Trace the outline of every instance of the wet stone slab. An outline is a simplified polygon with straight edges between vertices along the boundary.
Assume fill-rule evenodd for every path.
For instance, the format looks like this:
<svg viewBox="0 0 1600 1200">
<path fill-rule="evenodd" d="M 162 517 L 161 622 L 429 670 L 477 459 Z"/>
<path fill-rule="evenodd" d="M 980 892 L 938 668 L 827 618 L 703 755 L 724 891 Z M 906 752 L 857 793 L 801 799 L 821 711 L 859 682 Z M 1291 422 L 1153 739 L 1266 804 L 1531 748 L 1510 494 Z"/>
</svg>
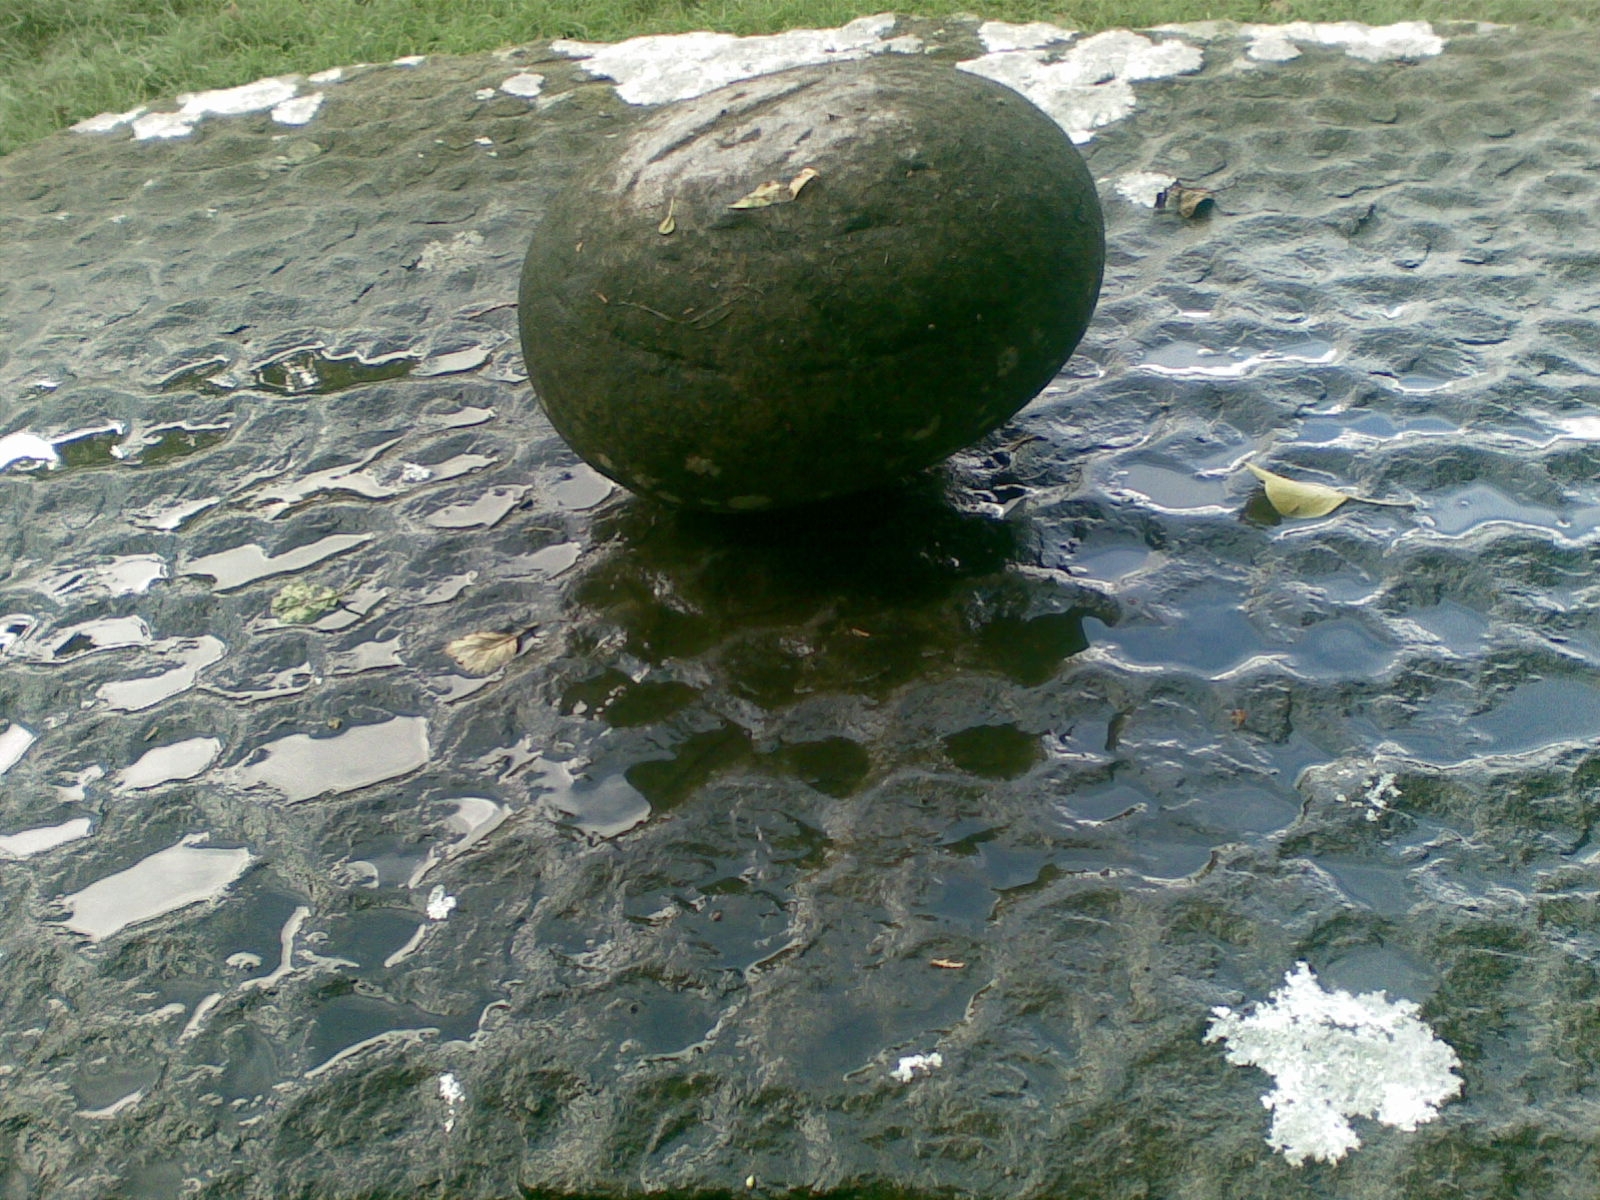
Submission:
<svg viewBox="0 0 1600 1200">
<path fill-rule="evenodd" d="M 716 37 L 389 64 L 170 103 L 0 159 L 0 758 L 0 1192 L 78 1198 L 863 1193 L 1103 1197 L 1587 1197 L 1597 1174 L 1597 790 L 1599 434 L 1594 37 L 1471 28 L 1206 27 L 1082 38 L 1049 28 L 880 20 L 749 44 Z M 570 456 L 537 412 L 514 341 L 516 273 L 532 227 L 588 151 L 659 103 L 753 69 L 875 52 L 931 54 L 1021 87 L 1079 140 L 1106 205 L 1111 261 L 1099 314 L 1064 373 L 999 435 L 899 493 L 766 524 L 678 516 L 634 501 Z M 1243 461 L 1412 507 L 1345 505 L 1316 520 L 1278 519 Z M 484 629 L 521 635 L 489 676 L 462 671 L 445 645 Z M 1215 192 L 1196 220 L 1149 206 L 1175 180 Z"/>
</svg>

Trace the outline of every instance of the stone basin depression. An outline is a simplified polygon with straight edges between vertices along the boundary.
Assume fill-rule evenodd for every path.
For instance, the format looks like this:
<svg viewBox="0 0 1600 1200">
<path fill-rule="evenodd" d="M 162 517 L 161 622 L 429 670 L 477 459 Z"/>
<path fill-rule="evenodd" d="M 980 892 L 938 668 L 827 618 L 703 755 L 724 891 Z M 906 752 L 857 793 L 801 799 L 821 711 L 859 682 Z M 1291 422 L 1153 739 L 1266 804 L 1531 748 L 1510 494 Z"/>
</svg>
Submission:
<svg viewBox="0 0 1600 1200">
<path fill-rule="evenodd" d="M 1202 25 L 1113 33 L 884 17 L 759 39 L 696 34 L 607 45 L 566 42 L 279 79 L 95 119 L 0 161 L 0 1195 L 87 1197 L 931 1196 L 1034 1197 L 1591 1197 L 1600 1169 L 1600 880 L 1591 833 L 1600 801 L 1600 486 L 1594 36 L 1463 25 Z M 755 522 L 640 502 L 577 459 L 541 414 L 517 350 L 517 277 L 530 236 L 594 152 L 677 101 L 771 71 L 878 55 L 922 55 L 1020 91 L 1079 145 L 1106 213 L 1106 282 L 1077 354 L 997 433 L 905 487 Z M 1388 502 L 1289 520 L 1267 505 L 1245 463 Z M 514 657 L 472 674 L 445 647 L 487 631 Z M 1214 194 L 1207 216 L 1153 207 L 1175 183 Z"/>
</svg>

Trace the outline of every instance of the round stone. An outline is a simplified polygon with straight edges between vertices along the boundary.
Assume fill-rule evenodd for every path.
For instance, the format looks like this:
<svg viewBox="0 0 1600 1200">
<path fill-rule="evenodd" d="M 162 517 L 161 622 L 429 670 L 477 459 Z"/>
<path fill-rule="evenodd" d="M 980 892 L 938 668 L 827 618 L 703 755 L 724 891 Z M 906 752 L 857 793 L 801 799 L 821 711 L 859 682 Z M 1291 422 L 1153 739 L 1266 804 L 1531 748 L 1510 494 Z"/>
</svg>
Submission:
<svg viewBox="0 0 1600 1200">
<path fill-rule="evenodd" d="M 822 499 L 884 484 L 936 463 L 1006 421 L 1053 378 L 1084 333 L 1098 295 L 1104 260 L 1103 222 L 1092 178 L 1062 130 L 1027 100 L 1001 85 L 925 59 L 896 56 L 798 69 L 742 82 L 663 109 L 626 132 L 559 198 L 533 236 L 521 278 L 519 324 L 528 371 L 551 422 L 579 455 L 625 487 L 664 501 L 719 511 L 752 511 Z"/>
</svg>

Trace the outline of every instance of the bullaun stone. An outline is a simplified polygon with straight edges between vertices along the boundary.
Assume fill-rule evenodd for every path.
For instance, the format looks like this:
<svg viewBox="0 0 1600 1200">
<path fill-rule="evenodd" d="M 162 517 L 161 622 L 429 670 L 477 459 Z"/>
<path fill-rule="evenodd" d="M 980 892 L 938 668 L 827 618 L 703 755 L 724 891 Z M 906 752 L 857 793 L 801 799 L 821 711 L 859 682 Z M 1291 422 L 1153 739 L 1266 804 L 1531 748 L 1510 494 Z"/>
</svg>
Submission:
<svg viewBox="0 0 1600 1200">
<path fill-rule="evenodd" d="M 727 87 L 664 109 L 621 135 L 555 204 L 533 236 L 520 283 L 520 332 L 530 377 L 554 426 L 582 457 L 627 488 L 664 501 L 719 511 L 759 510 L 821 499 L 885 484 L 933 464 L 999 426 L 1039 392 L 1070 356 L 1094 311 L 1104 260 L 1103 222 L 1093 182 L 1077 152 L 1056 123 L 1011 89 L 942 64 L 899 56 L 792 70 Z"/>
</svg>

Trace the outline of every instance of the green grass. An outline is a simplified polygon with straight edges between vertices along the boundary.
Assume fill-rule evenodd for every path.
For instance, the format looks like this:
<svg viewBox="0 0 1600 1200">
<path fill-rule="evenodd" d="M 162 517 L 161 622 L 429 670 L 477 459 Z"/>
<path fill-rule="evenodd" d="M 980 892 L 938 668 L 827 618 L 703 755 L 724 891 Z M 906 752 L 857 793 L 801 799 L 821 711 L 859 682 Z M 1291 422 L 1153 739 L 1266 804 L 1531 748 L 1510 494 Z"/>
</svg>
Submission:
<svg viewBox="0 0 1600 1200">
<path fill-rule="evenodd" d="M 470 53 L 560 35 L 607 41 L 644 33 L 713 29 L 746 34 L 803 26 L 829 26 L 887 8 L 928 17 L 966 10 L 997 20 L 1049 20 L 1085 30 L 1210 18 L 1275 21 L 1356 19 L 1377 24 L 1417 17 L 1482 19 L 1558 28 L 1600 26 L 1600 0 L 902 0 L 898 5 L 860 0 L 0 0 L 0 155 L 85 117 L 186 91 L 234 85 L 265 76 L 424 53 Z"/>
</svg>

